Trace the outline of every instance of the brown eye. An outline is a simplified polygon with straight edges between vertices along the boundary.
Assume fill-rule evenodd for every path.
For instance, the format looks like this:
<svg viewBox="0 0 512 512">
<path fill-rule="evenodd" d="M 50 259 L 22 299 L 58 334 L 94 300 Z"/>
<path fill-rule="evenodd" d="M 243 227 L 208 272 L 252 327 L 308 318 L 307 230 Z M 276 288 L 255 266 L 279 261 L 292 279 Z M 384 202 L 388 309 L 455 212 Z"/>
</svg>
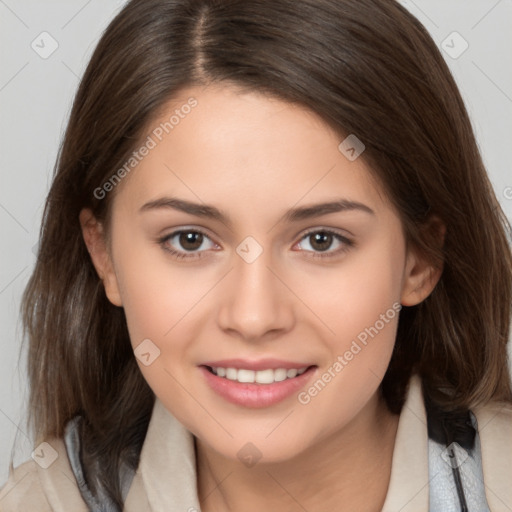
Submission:
<svg viewBox="0 0 512 512">
<path fill-rule="evenodd" d="M 197 232 L 182 232 L 179 236 L 179 243 L 182 248 L 189 251 L 197 250 L 201 246 L 203 242 L 203 238 L 204 238 L 202 234 Z"/>
<path fill-rule="evenodd" d="M 328 257 L 340 255 L 354 246 L 354 242 L 346 237 L 336 232 L 324 229 L 314 231 L 310 231 L 303 236 L 298 245 L 301 250 L 309 256 L 316 257 Z"/>
<path fill-rule="evenodd" d="M 313 234 L 309 235 L 310 244 L 315 250 L 320 251 L 325 251 L 331 247 L 333 240 L 333 235 L 329 233 L 325 232 L 318 232 Z"/>
<path fill-rule="evenodd" d="M 216 245 L 209 236 L 202 232 L 194 229 L 186 230 L 181 229 L 159 239 L 158 242 L 164 250 L 170 253 L 175 257 L 179 259 L 184 258 L 194 258 L 201 257 L 210 249 L 215 249 Z"/>
</svg>

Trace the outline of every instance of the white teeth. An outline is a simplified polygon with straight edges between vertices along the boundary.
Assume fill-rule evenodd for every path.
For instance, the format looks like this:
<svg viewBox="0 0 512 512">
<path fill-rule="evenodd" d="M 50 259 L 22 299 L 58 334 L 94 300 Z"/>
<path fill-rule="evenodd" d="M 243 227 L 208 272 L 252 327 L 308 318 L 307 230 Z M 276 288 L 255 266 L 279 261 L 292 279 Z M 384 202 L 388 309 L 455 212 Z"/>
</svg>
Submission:
<svg viewBox="0 0 512 512">
<path fill-rule="evenodd" d="M 237 376 L 237 380 L 242 383 L 253 383 L 255 380 L 255 371 L 251 370 L 243 369 L 239 369 L 238 372 Z"/>
<path fill-rule="evenodd" d="M 231 380 L 235 380 L 241 383 L 247 383 L 270 384 L 298 376 L 304 373 L 309 368 L 307 367 L 296 369 L 287 369 L 281 368 L 256 371 L 244 369 L 213 367 L 212 370 L 215 375 Z"/>
<path fill-rule="evenodd" d="M 274 371 L 271 369 L 267 369 L 269 370 L 265 370 L 257 371 L 256 374 L 255 380 L 257 383 L 264 384 L 269 384 L 274 382 L 275 381 L 274 376 Z"/>
<path fill-rule="evenodd" d="M 230 380 L 237 380 L 237 370 L 233 368 L 227 368 L 226 371 L 226 378 Z"/>
<path fill-rule="evenodd" d="M 276 369 L 274 372 L 274 378 L 276 382 L 283 381 L 287 378 L 287 370 L 285 369 Z"/>
</svg>

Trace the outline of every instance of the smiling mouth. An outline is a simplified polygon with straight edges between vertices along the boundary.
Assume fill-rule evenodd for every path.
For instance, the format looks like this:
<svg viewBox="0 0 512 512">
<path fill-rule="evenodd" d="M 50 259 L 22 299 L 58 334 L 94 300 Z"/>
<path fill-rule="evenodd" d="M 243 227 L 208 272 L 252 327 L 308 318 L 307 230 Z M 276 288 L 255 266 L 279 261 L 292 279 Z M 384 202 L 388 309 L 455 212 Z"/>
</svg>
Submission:
<svg viewBox="0 0 512 512">
<path fill-rule="evenodd" d="M 280 382 L 300 376 L 310 368 L 313 366 L 307 366 L 300 368 L 287 369 L 283 368 L 255 370 L 218 367 L 204 366 L 211 373 L 221 378 L 241 383 L 270 384 Z"/>
</svg>

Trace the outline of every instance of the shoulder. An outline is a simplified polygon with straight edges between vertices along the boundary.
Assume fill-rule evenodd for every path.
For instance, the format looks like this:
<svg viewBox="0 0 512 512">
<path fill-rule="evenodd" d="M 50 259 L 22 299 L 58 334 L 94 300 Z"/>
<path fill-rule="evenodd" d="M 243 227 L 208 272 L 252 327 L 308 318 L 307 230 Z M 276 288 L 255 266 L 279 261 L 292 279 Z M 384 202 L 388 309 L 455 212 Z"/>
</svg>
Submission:
<svg viewBox="0 0 512 512">
<path fill-rule="evenodd" d="M 8 480 L 0 490 L 0 509 L 3 512 L 11 512 L 25 510 L 39 510 L 43 512 L 51 511 L 50 505 L 46 499 L 37 474 L 36 463 L 33 461 L 27 461 L 11 471 Z"/>
<path fill-rule="evenodd" d="M 512 450 L 512 403 L 493 401 L 475 408 L 472 411 L 477 420 L 478 426 L 478 431 L 481 435 L 485 433 L 487 438 L 491 432 L 493 436 L 502 441 L 506 447 Z"/>
<path fill-rule="evenodd" d="M 476 418 L 478 432 L 481 438 L 482 450 L 499 454 L 501 459 L 512 463 L 512 403 L 501 402 L 493 401 L 476 408 L 472 411 Z"/>
<path fill-rule="evenodd" d="M 484 476 L 486 472 L 492 474 L 494 479 L 496 473 L 495 468 L 503 468 L 512 466 L 512 403 L 493 401 L 475 408 L 472 411 L 476 419 L 477 425 L 477 429 L 480 440 L 483 460 Z"/>
<path fill-rule="evenodd" d="M 512 510 L 512 486 L 510 486 L 510 468 L 512 464 L 512 404 L 501 402 L 491 402 L 473 410 L 477 423 L 477 428 L 480 439 L 483 475 L 486 488 L 488 503 L 491 510 Z"/>
<path fill-rule="evenodd" d="M 51 439 L 38 446 L 34 452 L 34 458 L 11 470 L 8 480 L 0 489 L 0 511 L 5 512 L 16 512 L 30 510 L 36 510 L 40 512 L 67 512 L 71 509 L 75 512 L 87 512 L 87 508 L 81 497 L 76 480 L 70 466 L 65 446 L 61 439 Z"/>
</svg>

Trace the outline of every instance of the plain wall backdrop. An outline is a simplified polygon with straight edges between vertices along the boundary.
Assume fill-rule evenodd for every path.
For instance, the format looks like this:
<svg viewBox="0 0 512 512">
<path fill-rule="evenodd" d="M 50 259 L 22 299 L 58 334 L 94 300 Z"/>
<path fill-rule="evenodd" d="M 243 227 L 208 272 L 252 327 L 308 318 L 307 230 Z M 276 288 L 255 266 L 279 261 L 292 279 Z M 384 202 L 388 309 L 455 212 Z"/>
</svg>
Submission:
<svg viewBox="0 0 512 512">
<path fill-rule="evenodd" d="M 1 352 L 0 359 L 0 487 L 7 478 L 8 463 L 16 436 L 15 466 L 29 458 L 33 447 L 27 434 L 26 417 L 27 385 L 24 353 L 20 359 L 21 336 L 19 309 L 21 295 L 33 268 L 43 205 L 49 186 L 55 160 L 75 92 L 86 65 L 102 32 L 125 2 L 120 0 L 0 0 L 0 142 L 0 238 L 1 242 L 0 295 Z M 510 59 L 512 42 L 512 0 L 402 0 L 403 4 L 426 26 L 452 69 L 465 101 L 496 193 L 508 218 L 512 219 L 512 67 Z"/>
</svg>

